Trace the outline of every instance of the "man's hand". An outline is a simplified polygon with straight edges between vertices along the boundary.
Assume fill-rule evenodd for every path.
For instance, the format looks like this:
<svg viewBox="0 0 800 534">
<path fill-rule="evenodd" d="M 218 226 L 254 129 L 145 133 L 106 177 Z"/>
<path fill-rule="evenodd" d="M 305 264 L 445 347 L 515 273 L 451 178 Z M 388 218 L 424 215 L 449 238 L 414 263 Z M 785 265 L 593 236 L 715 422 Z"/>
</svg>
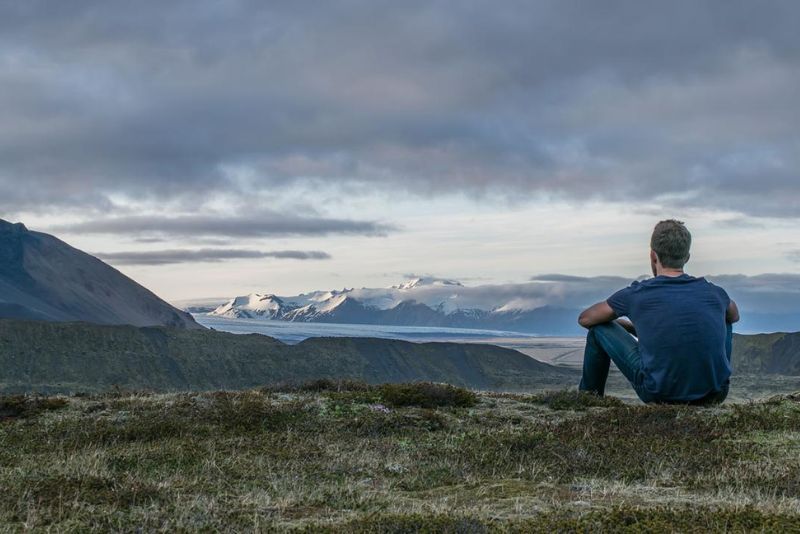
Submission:
<svg viewBox="0 0 800 534">
<path fill-rule="evenodd" d="M 740 318 L 738 307 L 732 299 L 726 311 L 726 323 L 731 324 L 738 322 Z"/>
<path fill-rule="evenodd" d="M 593 326 L 611 321 L 617 318 L 616 314 L 606 301 L 602 301 L 588 308 L 581 313 L 578 319 L 578 323 L 583 327 L 588 329 Z"/>
<path fill-rule="evenodd" d="M 621 318 L 616 320 L 616 322 L 632 335 L 636 337 L 636 330 L 634 325 L 629 319 Z"/>
</svg>

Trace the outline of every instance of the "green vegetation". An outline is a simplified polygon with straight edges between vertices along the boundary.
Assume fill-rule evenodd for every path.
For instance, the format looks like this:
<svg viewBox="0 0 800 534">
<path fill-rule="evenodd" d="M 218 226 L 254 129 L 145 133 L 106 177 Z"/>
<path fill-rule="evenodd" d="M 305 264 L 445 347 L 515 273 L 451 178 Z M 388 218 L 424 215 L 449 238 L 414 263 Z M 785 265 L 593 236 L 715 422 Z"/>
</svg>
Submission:
<svg viewBox="0 0 800 534">
<path fill-rule="evenodd" d="M 740 373 L 775 374 L 794 376 L 800 376 L 800 333 L 778 333 L 751 335 L 734 335 L 732 363 L 736 372 Z"/>
<path fill-rule="evenodd" d="M 35 397 L 30 397 L 22 395 L 0 397 L 0 421 L 10 419 L 32 417 L 46 410 L 55 410 L 65 407 L 68 403 L 65 399 L 61 398 Z"/>
<path fill-rule="evenodd" d="M 751 507 L 734 510 L 707 508 L 678 507 L 674 509 L 656 507 L 647 509 L 624 506 L 619 506 L 603 511 L 591 511 L 582 515 L 559 512 L 545 511 L 530 519 L 497 520 L 447 516 L 397 515 L 379 516 L 351 521 L 342 526 L 317 527 L 305 528 L 305 532 L 346 532 L 354 534 L 384 532 L 401 534 L 409 532 L 434 533 L 531 532 L 536 533 L 567 532 L 613 532 L 617 533 L 664 532 L 698 533 L 717 532 L 798 532 L 797 516 L 790 514 L 765 514 Z"/>
<path fill-rule="evenodd" d="M 303 383 L 271 385 L 260 389 L 264 392 L 273 393 L 285 393 L 314 392 L 323 394 L 329 398 L 345 402 L 382 403 L 391 407 L 415 406 L 425 408 L 431 408 L 452 406 L 457 407 L 473 407 L 478 401 L 478 396 L 475 392 L 448 384 L 424 382 L 372 385 L 360 380 L 317 379 Z"/>
<path fill-rule="evenodd" d="M 156 327 L 106 326 L 81 323 L 58 323 L 0 320 L 0 393 L 46 393 L 101 392 L 116 386 L 129 389 L 146 389 L 154 392 L 253 388 L 269 384 L 302 382 L 323 377 L 372 383 L 425 381 L 444 382 L 476 389 L 524 390 L 558 387 L 578 380 L 575 372 L 541 363 L 513 350 L 487 345 L 444 343 L 413 343 L 397 340 L 362 338 L 314 338 L 295 345 L 287 345 L 264 335 L 238 335 L 210 330 L 193 330 Z"/>
<path fill-rule="evenodd" d="M 0 530 L 217 530 L 221 529 L 348 532 L 709 531 L 797 531 L 800 520 L 800 396 L 781 396 L 766 401 L 709 408 L 635 405 L 564 391 L 538 395 L 476 393 L 455 387 L 428 383 L 377 385 L 356 381 L 329 380 L 236 392 L 140 394 L 117 390 L 102 395 L 63 397 L 0 397 L 0 406 L 18 407 L 0 425 Z"/>
<path fill-rule="evenodd" d="M 568 410 L 583 411 L 591 407 L 603 406 L 608 407 L 618 407 L 623 405 L 619 399 L 611 396 L 605 396 L 601 397 L 595 394 L 574 390 L 565 389 L 563 390 L 546 392 L 528 397 L 529 402 L 543 404 L 554 410 Z"/>
<path fill-rule="evenodd" d="M 432 408 L 449 406 L 460 407 L 473 407 L 477 402 L 477 395 L 470 391 L 452 386 L 428 383 L 419 383 L 417 384 L 387 384 L 380 386 L 379 392 L 383 401 L 393 407 L 416 406 L 427 408 Z"/>
</svg>

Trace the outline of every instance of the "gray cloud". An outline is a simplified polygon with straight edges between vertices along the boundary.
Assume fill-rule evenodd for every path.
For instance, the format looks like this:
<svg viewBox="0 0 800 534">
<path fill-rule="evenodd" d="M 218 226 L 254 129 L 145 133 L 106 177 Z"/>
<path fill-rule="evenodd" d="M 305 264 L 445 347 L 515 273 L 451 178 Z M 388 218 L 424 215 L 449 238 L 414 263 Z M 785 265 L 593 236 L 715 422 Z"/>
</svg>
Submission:
<svg viewBox="0 0 800 534">
<path fill-rule="evenodd" d="M 780 329 L 795 331 L 800 329 L 800 274 L 786 273 L 773 273 L 752 276 L 744 275 L 711 275 L 705 276 L 709 281 L 724 288 L 731 298 L 737 302 L 742 313 L 743 322 L 737 326 L 737 331 L 774 331 Z M 613 276 L 581 277 L 557 274 L 532 277 L 539 283 L 516 286 L 520 299 L 539 299 L 547 304 L 566 307 L 582 307 L 604 300 L 616 291 L 630 284 L 633 280 Z M 636 279 L 645 279 L 644 275 Z"/>
<path fill-rule="evenodd" d="M 433 274 L 406 273 L 405 273 L 403 273 L 402 276 L 409 280 L 423 279 L 428 282 L 439 282 L 460 283 L 459 281 L 453 278 L 449 278 L 437 276 Z"/>
<path fill-rule="evenodd" d="M 785 255 L 791 261 L 800 263 L 800 249 L 796 249 L 788 251 Z"/>
<path fill-rule="evenodd" d="M 706 275 L 708 280 L 722 287 L 745 309 L 753 309 L 762 312 L 770 311 L 777 313 L 797 312 L 800 319 L 800 274 L 784 273 L 770 273 L 751 276 L 745 275 Z M 604 299 L 619 289 L 630 284 L 634 280 L 616 276 L 583 277 L 558 274 L 533 276 L 531 280 L 539 283 L 529 285 L 532 289 L 531 295 L 547 295 L 554 303 L 570 306 L 586 305 Z M 644 274 L 635 279 L 640 280 L 650 277 Z"/>
<path fill-rule="evenodd" d="M 759 310 L 764 312 L 783 313 L 791 312 L 797 314 L 798 328 L 800 328 L 800 274 L 786 273 L 770 273 L 753 276 L 739 275 L 709 275 L 707 279 L 725 288 L 732 297 L 742 306 Z"/>
<path fill-rule="evenodd" d="M 54 205 L 111 210 L 117 196 L 148 203 L 170 199 L 198 206 L 222 192 L 246 198 L 287 184 L 338 183 L 439 194 L 457 191 L 513 197 L 541 193 L 573 199 L 656 200 L 671 204 L 737 210 L 750 215 L 799 216 L 800 110 L 795 101 L 800 85 L 800 38 L 796 29 L 800 4 L 791 0 L 777 0 L 757 5 L 745 0 L 649 2 L 618 0 L 596 4 L 573 0 L 544 0 L 497 5 L 451 0 L 431 4 L 386 1 L 329 3 L 187 0 L 166 3 L 82 0 L 62 5 L 32 0 L 0 4 L 0 121 L 0 209 L 48 209 Z"/>
<path fill-rule="evenodd" d="M 585 284 L 609 284 L 616 285 L 625 283 L 627 279 L 615 276 L 603 276 L 585 277 L 560 274 L 545 274 L 543 275 L 537 275 L 530 278 L 531 281 L 540 282 L 584 283 Z"/>
<path fill-rule="evenodd" d="M 141 239 L 164 237 L 178 238 L 215 236 L 233 238 L 253 238 L 283 236 L 319 236 L 335 234 L 366 235 L 384 235 L 395 228 L 389 225 L 370 221 L 317 217 L 309 217 L 273 212 L 262 212 L 254 216 L 188 215 L 175 217 L 131 216 L 100 219 L 60 226 L 54 229 L 62 232 L 92 234 L 129 234 Z"/>
<path fill-rule="evenodd" d="M 211 262 L 217 262 L 235 259 L 252 259 L 267 258 L 313 260 L 319 260 L 330 259 L 330 255 L 321 251 L 305 251 L 291 250 L 269 251 L 259 251 L 239 249 L 213 249 L 181 250 L 138 251 L 129 251 L 105 253 L 98 253 L 94 255 L 103 260 L 116 265 L 160 265 L 182 263 Z"/>
</svg>

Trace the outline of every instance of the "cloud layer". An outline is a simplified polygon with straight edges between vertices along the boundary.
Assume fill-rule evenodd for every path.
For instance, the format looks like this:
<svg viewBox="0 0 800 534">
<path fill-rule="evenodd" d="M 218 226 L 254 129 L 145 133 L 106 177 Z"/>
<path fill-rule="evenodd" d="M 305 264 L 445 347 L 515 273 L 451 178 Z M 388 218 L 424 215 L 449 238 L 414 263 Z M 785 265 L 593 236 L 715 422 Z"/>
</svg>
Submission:
<svg viewBox="0 0 800 534">
<path fill-rule="evenodd" d="M 736 332 L 751 332 L 797 331 L 800 327 L 800 274 L 775 273 L 752 276 L 740 275 L 710 275 L 705 278 L 726 290 L 729 296 L 737 302 L 742 315 L 742 321 L 736 327 Z M 623 277 L 607 276 L 583 277 L 557 274 L 532 277 L 532 283 L 491 286 L 480 286 L 468 289 L 466 295 L 478 299 L 486 299 L 491 295 L 511 299 L 509 308 L 518 307 L 523 309 L 545 305 L 573 309 L 579 309 L 606 299 L 616 291 L 628 285 L 633 281 Z M 647 278 L 644 274 L 637 279 Z"/>
<path fill-rule="evenodd" d="M 724 288 L 733 299 L 739 304 L 743 311 L 753 311 L 764 314 L 769 313 L 783 314 L 796 313 L 800 328 L 800 274 L 786 273 L 773 273 L 752 276 L 742 275 L 711 275 L 705 276 L 709 281 Z M 557 274 L 533 276 L 531 280 L 539 283 L 530 285 L 532 292 L 527 295 L 545 298 L 548 304 L 571 307 L 588 305 L 605 299 L 619 289 L 630 284 L 632 280 L 623 277 L 609 276 L 583 277 Z M 650 276 L 644 274 L 636 279 L 643 279 Z"/>
<path fill-rule="evenodd" d="M 749 215 L 800 216 L 800 107 L 795 104 L 800 87 L 800 4 L 791 0 L 757 3 L 741 0 L 650 2 L 623 0 L 599 3 L 558 0 L 497 4 L 451 0 L 433 3 L 375 1 L 330 3 L 187 0 L 166 3 L 93 0 L 59 3 L 31 0 L 0 4 L 0 210 L 72 208 L 111 210 L 121 198 L 140 203 L 172 201 L 199 207 L 222 192 L 244 199 L 290 184 L 320 184 L 409 191 L 422 195 L 458 192 L 516 197 L 539 194 L 575 199 L 655 200 L 673 205 L 735 210 Z"/>
<path fill-rule="evenodd" d="M 296 215 L 262 211 L 244 216 L 202 215 L 167 216 L 133 216 L 104 218 L 60 226 L 56 230 L 74 233 L 91 234 L 107 234 L 135 236 L 139 239 L 211 237 L 240 238 L 257 238 L 283 236 L 321 236 L 334 234 L 383 235 L 394 228 L 389 225 L 375 222 L 333 218 L 300 216 Z"/>
<path fill-rule="evenodd" d="M 161 265 L 181 263 L 216 262 L 237 259 L 249 259 L 272 258 L 284 259 L 317 260 L 330 259 L 330 255 L 321 251 L 302 251 L 292 250 L 270 251 L 259 251 L 240 249 L 206 249 L 188 250 L 177 249 L 173 250 L 139 251 L 127 251 L 107 253 L 96 253 L 95 256 L 109 263 L 116 265 Z"/>
</svg>

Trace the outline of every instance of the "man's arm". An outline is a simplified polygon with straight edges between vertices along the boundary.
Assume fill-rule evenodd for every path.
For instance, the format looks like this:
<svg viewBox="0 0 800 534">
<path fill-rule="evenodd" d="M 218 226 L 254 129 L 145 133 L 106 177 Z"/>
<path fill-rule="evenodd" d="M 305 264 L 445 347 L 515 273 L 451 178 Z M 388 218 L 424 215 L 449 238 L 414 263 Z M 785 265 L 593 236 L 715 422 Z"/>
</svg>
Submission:
<svg viewBox="0 0 800 534">
<path fill-rule="evenodd" d="M 588 329 L 593 326 L 611 321 L 617 318 L 617 315 L 606 301 L 602 301 L 589 307 L 581 313 L 578 319 L 578 323 L 583 327 Z"/>
<path fill-rule="evenodd" d="M 726 322 L 730 324 L 736 323 L 740 320 L 740 316 L 739 312 L 738 307 L 732 299 L 726 311 Z"/>
</svg>

